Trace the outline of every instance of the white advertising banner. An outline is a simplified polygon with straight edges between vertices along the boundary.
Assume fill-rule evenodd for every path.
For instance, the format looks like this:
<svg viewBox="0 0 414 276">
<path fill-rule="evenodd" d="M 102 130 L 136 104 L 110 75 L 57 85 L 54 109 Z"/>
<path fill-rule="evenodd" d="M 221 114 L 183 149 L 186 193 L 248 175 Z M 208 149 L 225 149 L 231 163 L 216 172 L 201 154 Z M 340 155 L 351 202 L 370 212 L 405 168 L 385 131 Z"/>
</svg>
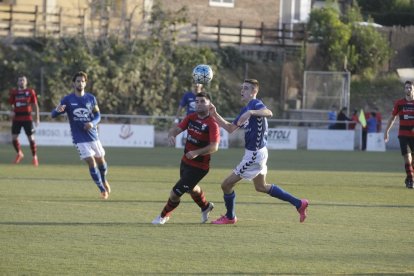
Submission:
<svg viewBox="0 0 414 276">
<path fill-rule="evenodd" d="M 68 123 L 51 123 L 41 122 L 36 129 L 35 136 L 35 140 L 37 145 L 54 146 L 69 146 L 73 145 L 71 133 L 70 128 Z M 20 139 L 22 145 L 27 145 L 29 144 L 27 139 Z M 22 129 L 20 137 L 25 136 L 23 129 Z"/>
<path fill-rule="evenodd" d="M 297 129 L 285 128 L 272 128 L 268 129 L 268 134 L 267 147 L 270 149 L 292 149 L 296 150 L 298 146 L 297 143 L 298 133 Z"/>
<path fill-rule="evenodd" d="M 355 134 L 354 130 L 324 130 L 308 129 L 307 150 L 350 150 L 350 151 L 354 150 L 354 138 Z"/>
<path fill-rule="evenodd" d="M 228 132 L 222 128 L 220 128 L 220 139 L 219 148 L 222 149 L 228 149 Z M 175 147 L 178 148 L 184 148 L 184 147 L 186 140 L 187 135 L 187 131 L 185 130 L 176 136 L 176 142 Z"/>
<path fill-rule="evenodd" d="M 99 129 L 99 137 L 104 147 L 106 146 L 113 147 L 154 147 L 154 127 L 151 125 L 141 125 L 119 124 L 99 124 L 98 131 Z M 35 138 L 38 145 L 53 146 L 69 146 L 73 145 L 69 124 L 67 123 L 41 123 L 38 128 L 36 128 Z M 21 143 L 24 145 L 28 145 L 27 139 L 21 139 Z"/>
<path fill-rule="evenodd" d="M 386 149 L 383 135 L 385 134 L 381 133 L 368 133 L 367 136 L 367 145 L 366 150 L 369 151 L 377 151 L 382 152 L 386 151 Z"/>
<path fill-rule="evenodd" d="M 112 124 L 99 124 L 99 136 L 103 146 L 116 147 L 137 147 L 154 148 L 154 126 L 150 125 L 113 124 Z"/>
</svg>

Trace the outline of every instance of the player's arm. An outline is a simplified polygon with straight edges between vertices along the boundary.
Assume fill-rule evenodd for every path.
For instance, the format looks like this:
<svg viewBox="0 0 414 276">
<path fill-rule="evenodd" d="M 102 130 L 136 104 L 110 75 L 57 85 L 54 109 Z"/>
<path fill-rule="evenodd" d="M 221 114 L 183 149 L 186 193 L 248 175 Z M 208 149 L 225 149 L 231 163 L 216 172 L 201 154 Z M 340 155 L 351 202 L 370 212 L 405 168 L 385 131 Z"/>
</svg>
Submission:
<svg viewBox="0 0 414 276">
<path fill-rule="evenodd" d="M 183 132 L 183 129 L 182 129 L 176 125 L 174 125 L 174 126 L 170 128 L 168 135 L 168 141 L 171 146 L 174 146 L 175 144 L 175 137 L 182 132 Z"/>
<path fill-rule="evenodd" d="M 216 121 L 220 127 L 224 128 L 228 133 L 231 133 L 238 129 L 239 127 L 231 123 L 226 120 L 218 113 L 217 112 L 216 107 L 212 104 L 210 104 L 210 110 L 209 108 L 210 115 L 212 115 L 216 120 Z"/>
<path fill-rule="evenodd" d="M 261 108 L 263 109 L 255 110 L 249 110 L 245 112 L 245 113 L 241 115 L 237 122 L 237 125 L 240 126 L 244 125 L 246 121 L 248 121 L 251 116 L 262 117 L 269 117 L 273 116 L 273 115 L 272 111 L 266 108 Z"/>
<path fill-rule="evenodd" d="M 174 122 L 177 123 L 179 122 L 179 119 L 183 109 L 184 109 L 184 106 L 179 105 L 177 109 L 177 112 L 176 113 Z"/>
<path fill-rule="evenodd" d="M 55 118 L 61 114 L 65 112 L 66 105 L 65 105 L 61 103 L 62 104 L 59 104 L 53 111 L 52 109 L 51 116 L 53 118 Z"/>
<path fill-rule="evenodd" d="M 101 120 L 100 111 L 98 105 L 94 105 L 96 106 L 93 109 L 93 120 L 89 122 L 85 123 L 84 129 L 87 130 L 91 129 L 92 128 L 96 127 Z"/>
<path fill-rule="evenodd" d="M 13 117 L 15 116 L 15 106 L 14 95 L 12 91 L 9 91 L 9 104 L 11 105 L 11 109 L 9 113 L 11 121 L 12 119 L 13 121 Z"/>
<path fill-rule="evenodd" d="M 197 156 L 211 154 L 217 151 L 219 146 L 219 143 L 217 142 L 211 142 L 208 146 L 195 150 L 190 151 L 185 154 L 185 156 L 189 159 L 193 159 L 197 157 Z"/>
<path fill-rule="evenodd" d="M 397 115 L 394 115 L 388 120 L 387 125 L 384 132 L 384 141 L 387 142 L 389 141 L 389 131 L 393 125 L 397 117 Z"/>
<path fill-rule="evenodd" d="M 37 101 L 35 101 L 32 105 L 32 107 L 35 113 L 35 125 L 38 126 L 40 122 L 40 117 L 39 106 Z"/>
</svg>

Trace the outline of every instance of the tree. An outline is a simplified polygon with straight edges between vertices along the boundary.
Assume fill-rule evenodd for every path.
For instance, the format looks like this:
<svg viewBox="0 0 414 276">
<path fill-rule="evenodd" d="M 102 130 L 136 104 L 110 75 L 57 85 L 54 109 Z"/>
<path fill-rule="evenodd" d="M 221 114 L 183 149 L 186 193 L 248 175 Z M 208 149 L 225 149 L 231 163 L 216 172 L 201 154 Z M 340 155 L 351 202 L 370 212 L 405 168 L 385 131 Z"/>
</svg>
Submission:
<svg viewBox="0 0 414 276">
<path fill-rule="evenodd" d="M 362 13 L 366 17 L 371 17 L 375 22 L 385 26 L 391 26 L 395 25 L 406 26 L 414 25 L 414 1 L 410 0 L 358 0 L 358 5 L 361 7 Z"/>
<path fill-rule="evenodd" d="M 312 38 L 320 43 L 320 54 L 325 60 L 324 68 L 330 70 L 348 70 L 355 74 L 359 74 L 369 78 L 373 77 L 381 68 L 384 63 L 389 59 L 391 51 L 388 42 L 383 35 L 370 25 L 366 26 L 360 24 L 362 17 L 359 7 L 355 5 L 348 9 L 347 13 L 341 17 L 338 11 L 331 6 L 321 9 L 312 11 L 310 17 L 309 28 Z"/>
<path fill-rule="evenodd" d="M 330 7 L 314 10 L 310 13 L 310 19 L 308 25 L 308 29 L 311 35 L 313 41 L 319 42 L 320 48 L 320 55 L 325 57 L 325 64 L 323 65 L 326 69 L 334 71 L 341 70 L 344 68 L 344 64 L 346 57 L 348 42 L 351 36 L 351 28 L 342 22 L 340 18 L 339 12 L 330 6 Z"/>
</svg>

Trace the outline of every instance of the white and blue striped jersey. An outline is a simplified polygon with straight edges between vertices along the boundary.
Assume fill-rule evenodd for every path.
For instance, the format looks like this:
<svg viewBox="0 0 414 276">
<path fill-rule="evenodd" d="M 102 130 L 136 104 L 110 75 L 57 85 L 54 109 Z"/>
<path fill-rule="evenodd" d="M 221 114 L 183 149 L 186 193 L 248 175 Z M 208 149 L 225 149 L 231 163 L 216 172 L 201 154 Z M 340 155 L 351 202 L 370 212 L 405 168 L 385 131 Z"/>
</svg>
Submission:
<svg viewBox="0 0 414 276">
<path fill-rule="evenodd" d="M 256 151 L 266 146 L 267 144 L 268 125 L 266 117 L 251 116 L 247 122 L 242 126 L 239 127 L 245 130 L 245 149 L 253 151 Z M 249 110 L 259 110 L 267 108 L 261 100 L 256 99 L 252 99 L 246 106 L 242 108 L 240 113 L 237 117 L 233 122 L 236 126 L 238 121 L 242 114 Z"/>
</svg>

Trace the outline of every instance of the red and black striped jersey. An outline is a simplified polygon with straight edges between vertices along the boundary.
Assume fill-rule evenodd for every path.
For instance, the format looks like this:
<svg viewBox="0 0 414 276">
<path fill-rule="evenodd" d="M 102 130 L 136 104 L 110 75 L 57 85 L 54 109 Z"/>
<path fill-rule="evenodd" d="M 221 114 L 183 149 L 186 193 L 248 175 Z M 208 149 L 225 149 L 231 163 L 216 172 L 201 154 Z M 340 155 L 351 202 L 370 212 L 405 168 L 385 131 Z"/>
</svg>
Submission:
<svg viewBox="0 0 414 276">
<path fill-rule="evenodd" d="M 220 137 L 219 127 L 215 119 L 210 116 L 203 119 L 199 118 L 197 113 L 192 113 L 185 117 L 180 123 L 178 127 L 184 130 L 187 129 L 187 137 L 184 149 L 184 153 L 202 148 L 207 146 L 211 143 L 219 143 Z M 185 153 L 181 160 L 191 166 L 192 166 L 206 170 L 209 169 L 210 158 L 210 154 L 206 155 L 201 155 L 191 160 L 186 158 Z"/>
<path fill-rule="evenodd" d="M 399 129 L 398 136 L 401 136 L 414 137 L 414 101 L 407 101 L 404 97 L 403 99 L 397 100 L 394 105 L 394 107 L 392 113 L 393 116 L 399 116 L 399 121 L 400 119 L 399 126 L 400 124 Z"/>
<path fill-rule="evenodd" d="M 22 90 L 14 89 L 10 90 L 9 95 L 9 103 L 14 106 L 14 110 L 15 115 L 13 119 L 15 121 L 31 121 L 32 119 L 31 112 L 32 114 L 32 104 L 37 104 L 37 97 L 35 91 L 32 89 L 28 88 Z"/>
</svg>

